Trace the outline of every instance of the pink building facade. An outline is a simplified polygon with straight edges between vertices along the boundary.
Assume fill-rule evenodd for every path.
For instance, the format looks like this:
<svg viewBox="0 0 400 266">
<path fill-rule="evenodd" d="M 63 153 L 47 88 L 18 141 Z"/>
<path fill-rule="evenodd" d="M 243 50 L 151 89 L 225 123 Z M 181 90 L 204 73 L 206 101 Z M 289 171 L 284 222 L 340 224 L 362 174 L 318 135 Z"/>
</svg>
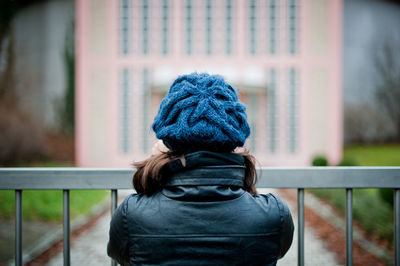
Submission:
<svg viewBox="0 0 400 266">
<path fill-rule="evenodd" d="M 242 100 L 247 106 L 247 112 L 252 131 L 246 145 L 263 166 L 308 166 L 315 155 L 325 155 L 332 164 L 338 162 L 342 155 L 342 102 L 341 87 L 342 1 L 315 0 L 142 0 L 76 0 L 77 76 L 77 90 L 76 94 L 77 112 L 76 146 L 78 166 L 115 167 L 129 167 L 132 162 L 149 156 L 152 146 L 156 140 L 151 125 L 161 100 L 168 90 L 171 83 L 178 75 L 194 72 L 206 72 L 221 75 L 238 90 Z"/>
</svg>

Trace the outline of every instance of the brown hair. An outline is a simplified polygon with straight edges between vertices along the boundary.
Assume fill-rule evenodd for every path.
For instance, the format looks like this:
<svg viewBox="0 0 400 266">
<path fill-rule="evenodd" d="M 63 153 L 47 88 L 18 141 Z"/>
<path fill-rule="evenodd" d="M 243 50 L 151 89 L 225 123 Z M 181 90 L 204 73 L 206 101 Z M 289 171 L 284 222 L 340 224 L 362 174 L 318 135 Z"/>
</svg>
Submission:
<svg viewBox="0 0 400 266">
<path fill-rule="evenodd" d="M 156 192 L 161 190 L 163 184 L 168 180 L 169 176 L 165 166 L 169 163 L 179 158 L 180 156 L 172 152 L 163 152 L 163 153 L 156 155 L 142 161 L 133 163 L 133 166 L 137 169 L 133 177 L 132 182 L 133 186 L 137 193 L 142 194 L 151 195 Z M 257 194 L 255 186 L 257 181 L 256 162 L 255 158 L 246 151 L 238 153 L 243 156 L 245 160 L 244 164 L 245 168 L 245 173 L 243 189 L 248 192 L 254 195 Z"/>
</svg>

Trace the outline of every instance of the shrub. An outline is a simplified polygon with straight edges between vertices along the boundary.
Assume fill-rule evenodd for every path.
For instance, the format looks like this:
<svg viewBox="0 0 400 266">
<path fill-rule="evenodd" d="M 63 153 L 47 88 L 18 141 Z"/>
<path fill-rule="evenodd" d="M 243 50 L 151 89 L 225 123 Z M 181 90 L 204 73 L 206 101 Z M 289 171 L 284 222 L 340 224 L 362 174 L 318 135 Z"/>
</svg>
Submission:
<svg viewBox="0 0 400 266">
<path fill-rule="evenodd" d="M 386 240 L 390 242 L 393 241 L 393 208 L 381 199 L 375 189 L 353 189 L 353 211 L 354 219 L 360 223 L 360 224 L 368 233 L 372 233 L 380 239 Z M 318 196 L 327 200 L 337 207 L 344 216 L 345 214 L 346 203 L 345 190 L 343 189 L 310 189 L 309 191 Z"/>
<path fill-rule="evenodd" d="M 378 193 L 381 199 L 387 203 L 392 207 L 394 206 L 394 202 L 393 189 L 387 188 L 382 188 L 378 190 Z"/>
<path fill-rule="evenodd" d="M 320 156 L 315 156 L 313 160 L 312 161 L 312 166 L 327 166 L 328 164 L 328 162 L 325 156 L 324 156 L 318 155 Z"/>
<path fill-rule="evenodd" d="M 376 193 L 375 189 L 354 189 L 353 206 L 353 212 L 354 218 L 361 223 L 364 229 L 369 233 L 373 233 L 377 235 L 380 239 L 385 239 L 389 241 L 393 241 L 393 215 L 392 208 L 382 200 L 380 198 Z"/>
</svg>

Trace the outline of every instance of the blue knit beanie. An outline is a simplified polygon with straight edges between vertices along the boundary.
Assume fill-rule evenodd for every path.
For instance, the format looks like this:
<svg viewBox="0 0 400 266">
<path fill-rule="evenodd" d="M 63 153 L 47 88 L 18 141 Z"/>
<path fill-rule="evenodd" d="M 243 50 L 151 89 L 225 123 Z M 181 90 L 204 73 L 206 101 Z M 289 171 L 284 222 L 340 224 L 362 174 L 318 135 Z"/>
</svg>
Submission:
<svg viewBox="0 0 400 266">
<path fill-rule="evenodd" d="M 179 76 L 172 84 L 168 93 L 161 103 L 158 113 L 155 118 L 152 127 L 158 139 L 161 139 L 168 148 L 178 153 L 187 153 L 202 150 L 221 152 L 231 152 L 237 147 L 243 146 L 247 137 L 250 135 L 250 128 L 247 122 L 246 109 L 245 105 L 239 101 L 237 94 L 234 88 L 225 82 L 221 76 L 215 75 L 192 73 L 193 74 Z"/>
</svg>

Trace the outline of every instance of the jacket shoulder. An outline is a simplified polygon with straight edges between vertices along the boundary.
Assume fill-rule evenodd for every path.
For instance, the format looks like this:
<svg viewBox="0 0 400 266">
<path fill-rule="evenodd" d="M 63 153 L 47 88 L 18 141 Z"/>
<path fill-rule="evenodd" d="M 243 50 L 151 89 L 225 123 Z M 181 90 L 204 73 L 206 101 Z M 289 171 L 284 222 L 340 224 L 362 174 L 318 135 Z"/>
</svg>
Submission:
<svg viewBox="0 0 400 266">
<path fill-rule="evenodd" d="M 280 234 L 279 241 L 280 250 L 279 254 L 279 258 L 283 257 L 286 253 L 290 247 L 293 239 L 294 225 L 290 210 L 286 202 L 281 199 L 276 195 L 271 193 L 264 195 L 259 195 L 267 201 L 276 206 L 279 213 Z"/>
<path fill-rule="evenodd" d="M 255 199 L 258 205 L 263 208 L 267 214 L 267 218 L 270 222 L 275 221 L 276 225 L 282 228 L 286 223 L 289 219 L 290 222 L 292 220 L 290 211 L 287 204 L 281 198 L 274 194 L 270 193 L 266 194 L 258 194 L 254 196 Z M 276 219 L 271 219 L 274 217 Z"/>
</svg>

